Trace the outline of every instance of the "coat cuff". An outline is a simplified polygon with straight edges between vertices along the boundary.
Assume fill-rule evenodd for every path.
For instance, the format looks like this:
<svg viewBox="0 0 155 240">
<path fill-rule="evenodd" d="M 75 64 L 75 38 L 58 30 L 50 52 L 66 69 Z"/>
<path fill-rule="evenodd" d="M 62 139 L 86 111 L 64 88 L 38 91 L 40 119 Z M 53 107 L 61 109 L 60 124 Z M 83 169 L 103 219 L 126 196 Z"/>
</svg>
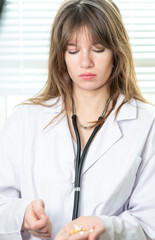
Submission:
<svg viewBox="0 0 155 240">
<path fill-rule="evenodd" d="M 105 226 L 105 231 L 99 238 L 99 240 L 122 240 L 127 240 L 136 239 L 147 240 L 146 236 L 140 225 L 136 219 L 136 218 L 130 215 L 130 213 L 126 212 L 125 212 L 119 216 L 106 216 L 104 215 L 99 217 L 103 222 Z"/>
<path fill-rule="evenodd" d="M 3 240 L 22 240 L 21 233 L 21 229 L 25 212 L 26 208 L 29 203 L 29 202 L 22 199 L 7 199 L 9 198 L 1 200 L 0 201 L 0 239 Z"/>
</svg>

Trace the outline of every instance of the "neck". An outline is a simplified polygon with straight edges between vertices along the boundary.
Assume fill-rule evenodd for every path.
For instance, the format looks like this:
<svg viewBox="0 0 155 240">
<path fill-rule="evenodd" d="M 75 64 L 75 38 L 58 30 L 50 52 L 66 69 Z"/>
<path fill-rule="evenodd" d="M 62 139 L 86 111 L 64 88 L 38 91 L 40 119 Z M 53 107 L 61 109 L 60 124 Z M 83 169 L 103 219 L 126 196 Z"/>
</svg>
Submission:
<svg viewBox="0 0 155 240">
<path fill-rule="evenodd" d="M 105 105 L 109 97 L 108 93 L 106 92 L 99 93 L 96 91 L 93 92 L 89 91 L 85 92 L 87 91 L 81 92 L 83 91 L 73 91 L 73 97 L 75 106 L 76 114 L 80 120 L 83 124 L 87 124 L 88 122 L 92 122 L 97 120 L 99 116 L 101 116 L 103 112 Z"/>
</svg>

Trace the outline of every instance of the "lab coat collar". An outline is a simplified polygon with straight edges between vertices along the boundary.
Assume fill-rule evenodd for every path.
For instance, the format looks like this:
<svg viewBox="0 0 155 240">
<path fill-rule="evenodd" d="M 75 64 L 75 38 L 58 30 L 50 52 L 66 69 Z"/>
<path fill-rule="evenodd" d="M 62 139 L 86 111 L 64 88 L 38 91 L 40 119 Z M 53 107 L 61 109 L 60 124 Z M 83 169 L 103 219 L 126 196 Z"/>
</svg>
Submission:
<svg viewBox="0 0 155 240">
<path fill-rule="evenodd" d="M 61 112 L 63 106 L 63 102 L 62 99 L 57 97 L 58 98 L 51 99 L 45 102 L 44 103 L 48 106 L 43 108 L 44 112 L 51 114 L 57 115 L 57 114 Z"/>
<path fill-rule="evenodd" d="M 131 100 L 122 106 L 121 109 L 118 114 L 116 120 L 117 121 L 129 120 L 136 119 L 137 117 L 137 104 L 135 99 L 131 99 Z M 121 94 L 118 98 L 115 108 L 113 111 L 115 113 L 118 107 L 120 106 L 124 99 L 125 98 L 124 95 Z"/>
<path fill-rule="evenodd" d="M 128 103 L 124 104 L 118 114 L 116 120 L 119 121 L 124 120 L 128 120 L 135 119 L 137 115 L 137 107 L 135 99 L 131 99 Z M 61 112 L 63 103 L 61 98 L 54 98 L 56 99 L 51 99 L 47 101 L 46 102 L 47 105 L 53 105 L 52 107 L 44 107 L 44 111 L 47 113 L 56 115 Z M 117 101 L 116 105 L 113 111 L 115 113 L 117 109 L 123 101 L 124 99 L 124 95 L 120 94 Z M 55 105 L 52 104 L 56 103 Z"/>
<path fill-rule="evenodd" d="M 116 120 L 115 119 L 115 113 L 117 109 L 120 105 L 124 99 L 124 95 L 120 95 L 117 101 L 115 108 L 109 116 L 107 120 L 97 134 L 89 149 L 88 150 L 84 163 L 82 171 L 82 175 L 94 164 L 115 144 L 121 139 L 122 135 L 122 133 L 119 125 L 119 121 L 132 120 L 136 119 L 137 115 L 136 101 L 133 99 L 128 103 L 124 104 L 118 114 Z M 66 146 L 66 150 L 64 154 L 64 158 L 70 159 L 71 162 L 73 167 L 75 156 L 73 146 L 72 138 L 69 130 L 67 117 L 64 113 L 63 119 L 61 115 L 57 120 L 59 123 L 54 126 L 54 130 L 58 133 L 58 137 L 60 137 L 60 142 L 62 139 L 62 144 Z M 58 102 L 54 107 L 49 108 L 45 108 L 45 112 L 50 113 L 51 113 L 53 118 L 55 116 L 61 111 L 62 107 L 62 101 L 60 98 Z M 49 105 L 54 103 L 53 99 L 52 101 L 49 101 Z M 74 173 L 73 176 L 72 182 L 74 182 Z M 74 171 L 74 169 L 71 170 Z"/>
</svg>

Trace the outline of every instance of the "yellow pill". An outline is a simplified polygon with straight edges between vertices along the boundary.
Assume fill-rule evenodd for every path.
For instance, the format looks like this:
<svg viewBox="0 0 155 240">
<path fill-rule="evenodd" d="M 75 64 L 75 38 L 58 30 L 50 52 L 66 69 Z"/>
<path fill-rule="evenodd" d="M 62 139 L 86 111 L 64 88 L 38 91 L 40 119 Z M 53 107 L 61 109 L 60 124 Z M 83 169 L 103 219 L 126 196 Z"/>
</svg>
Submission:
<svg viewBox="0 0 155 240">
<path fill-rule="evenodd" d="M 80 231 L 77 229 L 75 229 L 74 232 L 77 233 Z"/>
<path fill-rule="evenodd" d="M 81 231 L 86 231 L 86 229 L 84 228 L 82 228 Z"/>
<path fill-rule="evenodd" d="M 69 233 L 70 235 L 74 234 L 74 230 L 70 230 Z"/>
</svg>

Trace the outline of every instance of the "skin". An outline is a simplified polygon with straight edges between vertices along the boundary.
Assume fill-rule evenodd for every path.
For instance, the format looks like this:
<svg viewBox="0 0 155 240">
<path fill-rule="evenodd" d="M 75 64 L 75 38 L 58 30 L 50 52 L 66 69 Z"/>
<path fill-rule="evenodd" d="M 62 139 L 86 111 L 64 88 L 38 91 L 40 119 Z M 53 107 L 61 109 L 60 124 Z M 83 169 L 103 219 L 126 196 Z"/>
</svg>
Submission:
<svg viewBox="0 0 155 240">
<path fill-rule="evenodd" d="M 68 224 L 63 227 L 60 232 L 56 235 L 55 240 L 86 240 L 86 239 L 90 240 L 94 240 L 98 237 L 105 231 L 105 227 L 104 224 L 98 217 L 82 216 Z M 70 234 L 70 230 L 73 229 L 75 229 L 75 225 L 84 227 L 86 230 L 82 235 L 79 233 Z M 93 230 L 91 233 L 90 230 L 93 229 Z"/>
<path fill-rule="evenodd" d="M 86 121 L 87 122 L 96 120 L 101 114 L 108 98 L 108 80 L 111 74 L 113 66 L 113 54 L 111 50 L 106 48 L 100 44 L 94 44 L 91 38 L 91 36 L 87 28 L 82 28 L 78 33 L 78 39 L 76 34 L 73 35 L 68 44 L 65 54 L 65 60 L 68 72 L 73 82 L 73 96 L 76 108 L 76 112 L 78 116 L 81 116 L 82 122 Z M 82 216 L 64 226 L 56 236 L 54 240 L 94 240 L 104 232 L 105 228 L 104 224 L 99 217 L 93 216 Z M 22 227 L 22 230 L 27 229 L 33 236 L 43 239 L 51 238 L 52 224 L 45 212 L 45 207 L 44 202 L 40 199 L 36 199 L 28 205 L 26 209 Z M 93 129 L 86 131 L 82 129 L 79 131 L 83 149 Z M 83 226 L 86 230 L 82 236 L 80 233 L 69 235 L 69 230 L 74 229 L 74 225 Z M 75 137 L 71 121 L 71 111 L 67 112 L 67 113 L 70 130 L 73 137 L 75 140 Z M 92 79 L 84 79 L 79 75 L 89 73 L 96 74 Z M 69 106 L 70 103 L 66 102 Z M 92 232 L 89 231 L 93 228 Z"/>
<path fill-rule="evenodd" d="M 102 94 L 107 92 L 107 81 L 112 72 L 113 64 L 113 54 L 111 50 L 107 48 L 100 44 L 95 44 L 92 42 L 91 35 L 86 27 L 81 29 L 78 33 L 78 38 L 75 33 L 68 44 L 67 49 L 65 55 L 65 60 L 68 72 L 73 82 L 73 86 L 74 92 L 81 90 L 90 91 L 94 91 L 98 90 L 97 93 L 102 92 Z M 97 75 L 92 79 L 88 80 L 82 79 L 79 75 L 86 73 L 90 73 L 90 72 Z"/>
<path fill-rule="evenodd" d="M 23 223 L 21 231 L 26 230 L 30 231 L 29 232 L 29 233 L 38 238 L 45 239 L 51 238 L 52 224 L 49 219 L 49 218 L 46 214 L 44 209 L 45 207 L 45 206 L 44 202 L 40 199 L 36 199 L 29 204 L 26 209 L 23 221 Z"/>
</svg>

